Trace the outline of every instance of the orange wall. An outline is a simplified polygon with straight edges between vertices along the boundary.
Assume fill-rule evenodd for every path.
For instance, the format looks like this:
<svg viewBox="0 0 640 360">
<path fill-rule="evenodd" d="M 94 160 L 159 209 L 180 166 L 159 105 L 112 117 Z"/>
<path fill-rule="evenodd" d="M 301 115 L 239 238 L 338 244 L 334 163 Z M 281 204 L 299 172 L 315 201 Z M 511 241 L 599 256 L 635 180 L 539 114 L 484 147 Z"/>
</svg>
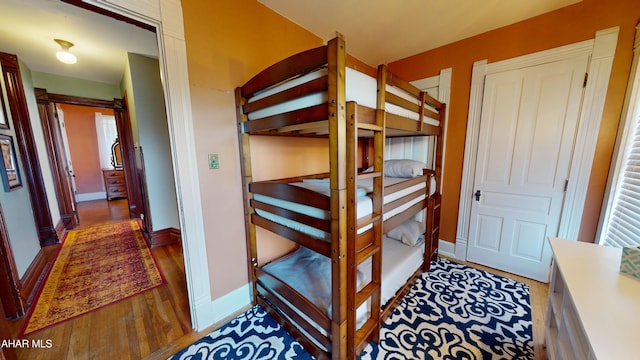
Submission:
<svg viewBox="0 0 640 360">
<path fill-rule="evenodd" d="M 58 106 L 63 110 L 65 122 L 72 162 L 74 168 L 76 188 L 78 194 L 91 193 L 105 191 L 102 182 L 102 175 L 99 159 L 98 144 L 95 123 L 95 113 L 100 112 L 105 115 L 113 115 L 113 110 L 73 105 L 59 104 Z"/>
<path fill-rule="evenodd" d="M 239 153 L 235 110 L 234 89 L 269 65 L 290 55 L 322 44 L 322 40 L 253 0 L 223 1 L 194 0 L 182 2 L 191 97 L 201 193 L 212 298 L 216 299 L 248 283 Z M 319 170 L 309 166 L 305 153 L 300 149 L 309 149 L 306 144 L 269 138 L 252 139 L 252 153 L 261 158 L 253 159 L 253 171 L 256 178 L 265 178 L 284 169 L 303 172 Z M 207 154 L 218 154 L 220 166 L 216 171 L 208 168 Z M 316 140 L 309 156 L 315 156 L 320 145 Z"/>
<path fill-rule="evenodd" d="M 632 57 L 632 47 L 635 27 L 640 17 L 640 1 L 632 0 L 603 1 L 599 0 L 584 0 L 579 3 L 524 21 L 393 62 L 389 66 L 392 71 L 409 81 L 437 75 L 441 69 L 452 67 L 451 99 L 448 105 L 449 117 L 447 136 L 445 167 L 443 177 L 443 205 L 440 238 L 455 243 L 468 109 L 472 66 L 475 61 L 486 59 L 490 63 L 594 38 L 596 31 L 620 25 L 620 32 L 596 150 L 580 232 L 579 240 L 593 242 L 600 211 Z"/>
</svg>

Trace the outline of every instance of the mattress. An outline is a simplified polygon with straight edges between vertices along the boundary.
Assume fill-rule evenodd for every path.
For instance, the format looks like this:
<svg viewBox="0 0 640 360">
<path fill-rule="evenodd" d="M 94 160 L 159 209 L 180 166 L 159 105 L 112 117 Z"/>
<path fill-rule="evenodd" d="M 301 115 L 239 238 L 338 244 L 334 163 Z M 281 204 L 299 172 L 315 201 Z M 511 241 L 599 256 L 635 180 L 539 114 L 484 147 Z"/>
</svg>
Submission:
<svg viewBox="0 0 640 360">
<path fill-rule="evenodd" d="M 346 102 L 352 101 L 364 106 L 375 109 L 377 101 L 377 80 L 373 77 L 350 68 L 346 68 L 345 80 L 346 94 Z M 326 92 L 321 92 L 301 97 L 262 109 L 248 114 L 248 119 L 253 120 L 304 108 L 324 103 L 328 100 L 328 96 Z M 327 68 L 321 68 L 317 70 L 257 93 L 252 98 L 248 99 L 250 103 L 299 85 L 327 75 Z M 414 120 L 418 120 L 420 114 L 392 104 L 387 104 L 385 108 L 387 112 L 405 117 Z M 417 104 L 418 100 L 398 89 L 394 87 L 387 85 L 386 90 Z M 423 122 L 438 126 L 440 122 L 425 116 Z"/>
<path fill-rule="evenodd" d="M 254 200 L 300 213 L 319 219 L 326 220 L 330 219 L 330 212 L 302 204 L 258 194 L 254 194 Z M 264 218 L 319 239 L 330 241 L 330 234 L 322 230 L 307 225 L 260 209 L 256 209 L 256 213 Z M 358 194 L 356 206 L 356 212 L 358 219 L 370 215 L 373 209 L 372 200 L 367 194 L 371 192 L 373 187 L 373 179 L 363 179 L 358 182 Z M 323 194 L 329 196 L 330 194 L 329 179 L 314 179 L 301 182 L 290 183 L 290 185 L 300 186 Z M 384 196 L 383 201 L 386 204 L 425 187 L 425 183 L 420 183 L 404 189 Z M 383 214 L 383 221 L 406 210 L 415 204 L 423 200 L 425 196 L 421 195 L 408 202 Z M 399 178 L 385 177 L 384 182 L 385 186 L 392 185 L 399 182 L 406 181 L 406 178 Z M 371 228 L 371 224 L 366 226 L 356 232 L 361 233 Z M 435 191 L 435 181 L 432 177 L 432 183 L 430 188 Z"/>
<path fill-rule="evenodd" d="M 331 318 L 331 260 L 318 253 L 301 246 L 297 250 L 262 267 L 262 269 L 286 283 L 316 306 Z M 383 246 L 381 304 L 385 305 L 409 279 L 422 264 L 424 249 L 424 240 L 420 240 L 416 246 L 408 246 L 396 240 L 384 236 Z M 358 266 L 358 275 L 357 290 L 360 291 L 371 280 L 371 257 Z M 365 302 L 357 311 L 357 323 L 360 327 L 368 317 L 369 309 L 369 304 Z"/>
</svg>

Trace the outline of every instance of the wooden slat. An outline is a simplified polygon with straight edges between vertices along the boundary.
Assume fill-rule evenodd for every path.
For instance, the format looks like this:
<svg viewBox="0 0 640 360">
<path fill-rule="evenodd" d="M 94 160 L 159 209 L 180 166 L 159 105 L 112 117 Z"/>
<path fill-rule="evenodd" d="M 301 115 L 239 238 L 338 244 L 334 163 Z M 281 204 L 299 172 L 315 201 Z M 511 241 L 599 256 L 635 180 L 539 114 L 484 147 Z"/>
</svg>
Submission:
<svg viewBox="0 0 640 360">
<path fill-rule="evenodd" d="M 327 46 L 323 46 L 301 52 L 291 56 L 265 69 L 248 81 L 242 86 L 241 91 L 242 96 L 246 98 L 252 97 L 255 93 L 298 75 L 307 73 L 322 66 L 327 63 Z"/>
<path fill-rule="evenodd" d="M 387 113 L 386 118 L 387 128 L 392 129 L 402 130 L 425 135 L 441 135 L 441 127 L 430 124 L 423 124 L 423 131 L 419 133 L 419 125 L 417 120 L 410 119 L 396 114 Z"/>
<path fill-rule="evenodd" d="M 317 105 L 284 113 L 244 122 L 241 130 L 246 133 L 282 128 L 282 127 L 319 121 L 326 120 L 328 116 L 328 109 L 326 103 Z"/>
<path fill-rule="evenodd" d="M 392 185 L 385 186 L 384 189 L 385 195 L 388 195 L 403 190 L 420 183 L 425 183 L 428 187 L 428 176 L 422 175 L 417 177 L 408 179 L 404 181 L 396 183 Z"/>
<path fill-rule="evenodd" d="M 383 129 L 382 127 L 374 124 L 360 123 L 358 123 L 357 128 L 359 129 L 375 131 L 382 131 Z"/>
<path fill-rule="evenodd" d="M 252 182 L 249 186 L 249 191 L 253 193 L 276 198 L 310 206 L 326 211 L 330 211 L 330 198 L 323 194 L 301 187 L 280 182 L 272 181 L 265 181 L 261 182 Z"/>
<path fill-rule="evenodd" d="M 358 308 L 371 296 L 373 292 L 380 284 L 373 282 L 369 282 L 362 290 L 356 293 L 356 303 L 355 301 L 356 306 L 354 307 Z"/>
<path fill-rule="evenodd" d="M 257 269 L 258 282 L 261 287 L 279 297 L 285 299 L 299 311 L 297 312 L 301 312 L 328 333 L 330 329 L 330 320 L 326 314 L 301 294 L 277 277 L 262 269 Z M 294 311 L 287 311 L 286 314 L 300 324 L 308 324 L 308 321 L 302 321 L 300 315 Z"/>
<path fill-rule="evenodd" d="M 360 328 L 356 333 L 355 345 L 358 349 L 362 344 L 366 344 L 367 339 L 377 327 L 376 325 L 379 323 L 379 319 L 369 318 Z"/>
<path fill-rule="evenodd" d="M 252 102 L 247 103 L 242 107 L 244 115 L 261 109 L 296 99 L 296 98 L 316 93 L 326 91 L 328 84 L 327 76 L 322 76 L 322 77 L 309 81 L 291 88 Z"/>
<path fill-rule="evenodd" d="M 258 298 L 258 304 L 291 335 L 313 356 L 317 359 L 327 360 L 331 359 L 331 354 L 325 351 L 312 341 L 283 315 L 269 304 L 269 302 L 261 298 Z"/>
<path fill-rule="evenodd" d="M 330 258 L 330 243 L 315 238 L 295 230 L 266 219 L 254 213 L 251 216 L 252 223 L 263 228 L 281 236 L 287 239 L 295 242 L 312 250 L 317 252 L 322 255 Z"/>
<path fill-rule="evenodd" d="M 356 254 L 356 264 L 358 265 L 365 261 L 366 259 L 375 254 L 380 252 L 381 248 L 380 246 L 371 245 L 371 246 L 366 247 L 360 251 Z"/>
<path fill-rule="evenodd" d="M 408 82 L 396 76 L 385 66 L 386 73 L 386 83 L 393 86 L 397 87 L 416 98 L 416 99 L 420 97 L 421 90 L 414 86 Z M 389 93 L 387 90 L 387 96 Z"/>
<path fill-rule="evenodd" d="M 385 220 L 383 224 L 383 232 L 386 233 L 401 224 L 408 220 L 420 211 L 426 208 L 427 204 L 427 199 L 415 204 L 408 209 L 399 214 Z"/>
<path fill-rule="evenodd" d="M 390 103 L 416 113 L 419 113 L 420 107 L 418 103 L 415 103 L 408 100 L 393 93 L 389 92 L 386 95 L 386 99 L 387 103 Z"/>
<path fill-rule="evenodd" d="M 417 198 L 421 196 L 426 196 L 427 188 L 421 188 L 409 194 L 403 196 L 393 201 L 389 202 L 384 205 L 385 212 L 388 212 L 408 203 Z"/>
<path fill-rule="evenodd" d="M 364 248 L 368 246 L 372 246 L 374 243 L 374 236 L 373 238 L 374 233 L 373 229 L 368 229 L 368 230 L 361 233 L 357 235 L 354 246 L 355 246 L 355 252 L 361 251 Z"/>
<path fill-rule="evenodd" d="M 427 93 L 425 92 L 424 100 L 426 104 L 427 104 L 437 110 L 438 110 L 440 114 L 443 108 L 445 104 L 444 104 L 431 96 Z"/>
<path fill-rule="evenodd" d="M 358 230 L 366 226 L 374 223 L 382 218 L 381 213 L 380 215 L 376 215 L 370 214 L 372 215 L 365 216 L 358 219 L 357 224 L 357 228 Z"/>
<path fill-rule="evenodd" d="M 300 213 L 275 206 L 252 199 L 251 201 L 251 205 L 253 208 L 263 210 L 270 213 L 313 227 L 328 233 L 331 231 L 330 222 L 327 220 L 320 219 L 306 215 L 307 214 Z"/>
</svg>

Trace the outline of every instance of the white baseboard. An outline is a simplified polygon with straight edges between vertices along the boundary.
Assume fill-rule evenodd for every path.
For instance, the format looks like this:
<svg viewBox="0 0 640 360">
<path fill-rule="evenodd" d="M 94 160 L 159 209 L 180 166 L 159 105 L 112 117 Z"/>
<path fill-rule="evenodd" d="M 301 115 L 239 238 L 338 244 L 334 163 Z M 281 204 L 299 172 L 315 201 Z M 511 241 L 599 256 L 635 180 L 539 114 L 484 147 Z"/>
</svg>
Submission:
<svg viewBox="0 0 640 360">
<path fill-rule="evenodd" d="M 451 258 L 455 258 L 455 244 L 450 242 L 439 239 L 438 250 L 438 254 L 441 255 Z"/>
<path fill-rule="evenodd" d="M 196 301 L 196 311 L 198 320 L 196 325 L 196 331 L 201 331 L 220 322 L 220 321 L 225 320 L 251 305 L 250 290 L 250 284 L 247 284 L 237 289 L 232 291 L 213 301 Z"/>
<path fill-rule="evenodd" d="M 76 201 L 79 202 L 95 200 L 106 199 L 106 192 L 102 191 L 104 192 L 85 193 L 81 194 L 76 194 Z"/>
</svg>

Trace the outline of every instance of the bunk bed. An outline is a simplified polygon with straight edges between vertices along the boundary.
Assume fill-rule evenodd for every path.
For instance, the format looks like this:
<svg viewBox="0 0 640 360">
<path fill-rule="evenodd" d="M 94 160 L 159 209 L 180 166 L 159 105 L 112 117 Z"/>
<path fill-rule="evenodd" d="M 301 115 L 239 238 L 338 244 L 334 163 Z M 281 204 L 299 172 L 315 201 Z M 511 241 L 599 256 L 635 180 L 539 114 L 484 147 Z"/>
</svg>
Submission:
<svg viewBox="0 0 640 360">
<path fill-rule="evenodd" d="M 415 277 L 429 269 L 430 261 L 437 258 L 442 145 L 445 105 L 394 75 L 382 64 L 375 78 L 348 68 L 344 39 L 337 37 L 323 46 L 296 54 L 265 69 L 236 90 L 237 113 L 246 221 L 247 247 L 253 302 L 260 305 L 305 347 L 315 358 L 354 359 L 370 341 L 378 342 L 380 325 L 406 293 Z M 329 173 L 253 182 L 249 136 L 255 135 L 313 137 L 327 138 L 329 150 Z M 384 159 L 385 138 L 398 136 L 434 136 L 433 169 L 416 169 L 415 162 L 402 159 L 394 163 Z M 255 226 L 266 229 L 298 244 L 297 250 L 267 264 L 259 265 Z M 419 232 L 425 239 L 409 246 L 384 235 L 416 223 L 421 217 Z M 387 177 L 395 170 L 399 170 L 401 178 Z"/>
</svg>

